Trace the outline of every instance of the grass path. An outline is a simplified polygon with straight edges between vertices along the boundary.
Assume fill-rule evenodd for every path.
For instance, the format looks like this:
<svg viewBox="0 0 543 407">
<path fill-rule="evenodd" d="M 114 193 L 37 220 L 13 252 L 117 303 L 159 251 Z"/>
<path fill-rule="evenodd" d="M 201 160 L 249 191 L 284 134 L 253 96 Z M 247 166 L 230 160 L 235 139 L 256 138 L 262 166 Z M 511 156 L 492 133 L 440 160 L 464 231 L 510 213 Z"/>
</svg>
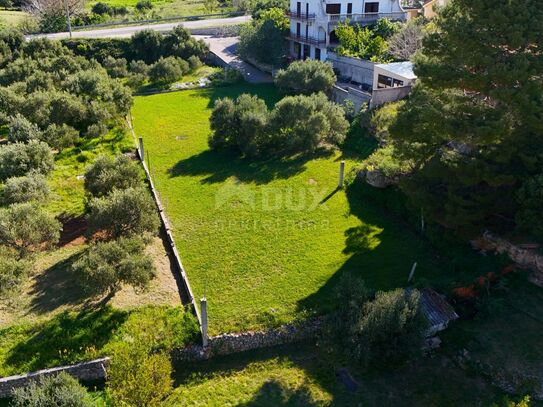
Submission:
<svg viewBox="0 0 543 407">
<path fill-rule="evenodd" d="M 440 271 L 426 247 L 413 235 L 363 200 L 355 187 L 336 191 L 339 161 L 344 158 L 348 169 L 354 168 L 359 160 L 355 155 L 343 156 L 339 152 L 302 158 L 253 162 L 239 158 L 227 152 L 216 152 L 208 150 L 209 118 L 213 100 L 219 97 L 234 96 L 244 92 L 257 93 L 271 104 L 279 99 L 272 85 L 244 85 L 205 90 L 196 90 L 134 98 L 133 121 L 136 133 L 144 138 L 153 176 L 165 205 L 183 261 L 197 297 L 207 293 L 211 333 L 242 330 L 279 324 L 310 312 L 323 312 L 334 307 L 331 295 L 342 273 L 357 273 L 375 289 L 387 289 L 403 285 L 414 261 L 418 261 L 417 277 L 422 278 L 435 277 Z"/>
</svg>

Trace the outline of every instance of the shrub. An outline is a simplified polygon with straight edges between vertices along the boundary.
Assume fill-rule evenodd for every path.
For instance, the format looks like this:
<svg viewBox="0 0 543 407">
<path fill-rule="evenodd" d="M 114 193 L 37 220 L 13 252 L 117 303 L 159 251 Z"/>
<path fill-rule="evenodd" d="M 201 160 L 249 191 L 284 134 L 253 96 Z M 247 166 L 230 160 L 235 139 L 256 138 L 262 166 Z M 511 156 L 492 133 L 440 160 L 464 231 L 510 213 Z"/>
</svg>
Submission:
<svg viewBox="0 0 543 407">
<path fill-rule="evenodd" d="M 18 251 L 20 256 L 24 256 L 33 251 L 44 250 L 54 245 L 58 242 L 61 228 L 61 223 L 34 204 L 28 203 L 19 203 L 11 205 L 7 208 L 0 209 L 0 244 L 10 247 Z"/>
<path fill-rule="evenodd" d="M 170 359 L 167 353 L 163 352 L 158 353 L 152 352 L 147 345 L 140 342 L 134 343 L 120 343 L 112 354 L 111 364 L 108 371 L 107 394 L 113 401 L 115 405 L 140 406 L 158 406 L 172 390 L 172 369 Z"/>
<path fill-rule="evenodd" d="M 180 79 L 185 74 L 189 72 L 189 66 L 187 62 L 179 58 L 173 57 L 162 58 L 162 56 L 156 63 L 151 66 L 149 73 L 150 80 L 155 83 L 168 84 L 172 83 Z"/>
<path fill-rule="evenodd" d="M 143 30 L 134 34 L 131 38 L 131 42 L 132 60 L 141 60 L 148 64 L 153 63 L 158 60 L 162 53 L 162 45 L 163 35 L 160 33 L 153 30 Z"/>
<path fill-rule="evenodd" d="M 230 99 L 220 99 L 216 102 L 209 122 L 214 133 L 210 136 L 209 143 L 210 148 L 236 148 L 244 154 L 251 156 L 261 153 L 265 146 L 264 137 L 269 114 L 265 102 L 257 97 L 246 94 L 243 94 L 237 98 L 235 102 Z"/>
<path fill-rule="evenodd" d="M 85 136 L 89 138 L 97 138 L 102 136 L 108 133 L 109 130 L 106 124 L 102 123 L 97 123 L 89 126 L 88 127 L 85 133 Z"/>
<path fill-rule="evenodd" d="M 139 61 L 131 61 L 128 68 L 129 72 L 135 74 L 147 75 L 149 70 L 149 66 L 143 61 L 141 60 L 137 60 Z"/>
<path fill-rule="evenodd" d="M 188 30 L 181 25 L 177 25 L 171 32 L 164 36 L 162 43 L 162 54 L 164 57 L 173 56 L 186 60 L 190 57 L 194 55 L 202 59 L 208 51 L 208 47 L 203 40 L 197 40 L 193 38 Z"/>
<path fill-rule="evenodd" d="M 8 293 L 19 285 L 19 284 L 28 273 L 32 264 L 24 260 L 18 260 L 8 255 L 0 255 L 0 297 Z"/>
<path fill-rule="evenodd" d="M 100 242 L 92 244 L 72 266 L 75 274 L 87 292 L 97 295 L 105 294 L 112 295 L 116 292 L 125 284 L 138 289 L 145 289 L 156 274 L 153 262 L 144 252 L 145 246 L 142 240 L 138 238 L 120 238 L 120 239 L 108 242 Z"/>
<path fill-rule="evenodd" d="M 366 303 L 354 328 L 350 331 L 352 357 L 364 366 L 375 365 L 381 365 L 385 363 L 396 363 L 421 352 L 424 333 L 425 322 L 420 310 L 420 294 L 415 290 L 407 291 L 402 288 L 387 292 L 378 292 L 374 300 Z"/>
<path fill-rule="evenodd" d="M 122 58 L 114 58 L 109 56 L 105 58 L 102 64 L 110 76 L 114 78 L 120 78 L 124 77 L 128 75 L 127 63 L 126 59 Z"/>
<path fill-rule="evenodd" d="M 137 2 L 136 6 L 135 6 L 137 10 L 141 12 L 151 10 L 153 7 L 151 0 L 141 0 Z"/>
<path fill-rule="evenodd" d="M 147 190 L 143 188 L 129 188 L 122 190 L 115 190 L 105 197 L 97 198 L 93 198 L 89 204 L 89 227 L 91 233 L 98 231 L 105 231 L 109 236 L 116 237 L 131 235 L 140 235 L 146 232 L 156 233 L 158 226 L 158 221 L 155 205 Z"/>
<path fill-rule="evenodd" d="M 290 92 L 308 94 L 319 92 L 329 92 L 335 83 L 337 78 L 330 63 L 314 60 L 294 61 L 286 70 L 279 70 L 275 79 L 276 85 L 285 92 Z"/>
<path fill-rule="evenodd" d="M 202 61 L 195 55 L 191 55 L 187 60 L 191 72 L 195 71 L 201 67 L 202 65 Z"/>
<path fill-rule="evenodd" d="M 4 180 L 11 177 L 17 176 L 21 176 L 33 170 L 39 173 L 46 174 L 50 172 L 54 166 L 54 161 L 52 152 L 49 146 L 42 142 L 31 140 L 28 144 L 17 143 L 0 146 L 0 180 Z"/>
<path fill-rule="evenodd" d="M 115 189 L 122 189 L 131 188 L 139 186 L 141 181 L 137 165 L 126 155 L 119 155 L 114 159 L 109 156 L 102 155 L 97 158 L 93 164 L 86 169 L 85 174 L 85 188 L 92 196 L 103 196 L 108 194 Z"/>
<path fill-rule="evenodd" d="M 287 32 L 284 27 L 284 20 L 288 22 L 282 10 L 276 9 L 282 16 L 283 20 L 279 23 L 271 16 L 254 21 L 254 23 L 249 23 L 243 26 L 240 31 L 240 37 L 238 51 L 241 57 L 247 59 L 254 59 L 259 62 L 276 65 L 282 65 L 284 61 L 287 50 L 285 36 Z"/>
<path fill-rule="evenodd" d="M 6 181 L 2 190 L 2 204 L 9 205 L 15 203 L 20 203 L 32 201 L 44 201 L 48 198 L 50 191 L 46 179 L 42 174 L 31 173 L 25 176 L 8 178 Z"/>
<path fill-rule="evenodd" d="M 51 147 L 60 150 L 67 147 L 72 146 L 79 140 L 79 132 L 72 127 L 65 124 L 58 125 L 56 124 L 52 124 L 46 128 L 42 135 L 41 140 L 48 144 Z"/>
<path fill-rule="evenodd" d="M 337 145 L 344 141 L 349 125 L 344 116 L 344 112 L 342 107 L 328 100 L 323 93 L 306 96 L 301 95 L 286 97 L 277 103 L 271 113 L 270 122 L 270 131 L 275 137 L 273 148 L 278 151 L 293 152 L 312 152 L 322 144 Z"/>
<path fill-rule="evenodd" d="M 133 90 L 137 90 L 142 87 L 145 83 L 148 77 L 142 74 L 131 74 L 127 77 L 126 84 L 128 86 Z"/>
<path fill-rule="evenodd" d="M 93 5 L 91 9 L 92 12 L 99 15 L 112 15 L 113 13 L 113 9 L 110 5 L 106 3 L 98 2 Z"/>
<path fill-rule="evenodd" d="M 41 138 L 41 133 L 38 127 L 23 116 L 17 113 L 16 115 L 12 117 L 9 126 L 8 140 L 13 143 L 16 142 L 27 142 L 31 140 L 37 140 Z"/>
<path fill-rule="evenodd" d="M 84 387 L 80 385 L 78 381 L 67 373 L 62 372 L 52 376 L 43 376 L 26 387 L 14 390 L 13 395 L 12 406 L 17 407 L 43 407 L 47 406 L 56 407 L 93 407 L 94 403 Z"/>
</svg>

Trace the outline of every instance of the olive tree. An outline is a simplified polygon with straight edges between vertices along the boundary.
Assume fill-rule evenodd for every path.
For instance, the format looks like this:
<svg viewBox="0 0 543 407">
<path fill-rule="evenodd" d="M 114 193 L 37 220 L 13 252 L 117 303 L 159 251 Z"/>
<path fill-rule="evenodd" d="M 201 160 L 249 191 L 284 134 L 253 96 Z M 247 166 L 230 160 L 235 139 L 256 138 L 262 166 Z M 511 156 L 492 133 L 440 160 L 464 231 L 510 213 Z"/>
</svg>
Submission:
<svg viewBox="0 0 543 407">
<path fill-rule="evenodd" d="M 39 173 L 46 174 L 50 172 L 54 166 L 53 154 L 49 146 L 45 143 L 38 141 L 32 140 L 26 144 L 22 143 L 16 143 L 0 146 L 0 180 L 4 180 L 11 177 L 17 176 L 21 176 L 33 170 Z"/>
<path fill-rule="evenodd" d="M 14 390 L 11 406 L 16 407 L 43 407 L 47 406 L 56 407 L 91 407 L 95 405 L 85 388 L 74 378 L 65 372 L 58 373 L 60 374 L 49 376 L 43 376 L 25 387 L 18 388 Z"/>
<path fill-rule="evenodd" d="M 18 252 L 20 256 L 24 256 L 33 251 L 45 250 L 58 242 L 60 234 L 61 226 L 60 222 L 45 212 L 35 204 L 29 203 L 18 203 L 5 208 L 0 209 L 0 244 L 14 249 Z"/>
<path fill-rule="evenodd" d="M 0 253 L 0 297 L 8 293 L 19 285 L 19 284 L 28 273 L 32 264 L 29 261 L 15 258 L 8 253 Z"/>
<path fill-rule="evenodd" d="M 190 68 L 188 62 L 176 57 L 169 57 L 163 58 L 161 57 L 156 63 L 151 66 L 149 73 L 150 80 L 155 83 L 166 84 L 172 83 L 180 79 L 185 74 L 189 72 Z"/>
<path fill-rule="evenodd" d="M 23 116 L 18 113 L 10 119 L 9 127 L 8 140 L 11 142 L 27 142 L 30 140 L 37 140 L 41 138 L 41 133 L 38 127 Z"/>
<path fill-rule="evenodd" d="M 47 199 L 50 193 L 45 176 L 38 173 L 31 173 L 25 176 L 8 178 L 4 184 L 1 194 L 1 202 L 8 205 L 15 203 L 20 203 L 32 201 L 43 201 Z"/>
<path fill-rule="evenodd" d="M 157 231 L 158 227 L 158 219 L 155 204 L 147 190 L 141 188 L 135 188 L 119 189 L 113 190 L 108 196 L 93 198 L 89 203 L 89 229 L 91 233 L 99 231 L 103 231 L 110 237 L 116 237 L 134 235 L 139 235 L 149 232 L 153 233 Z"/>
<path fill-rule="evenodd" d="M 109 156 L 102 155 L 97 158 L 93 164 L 86 169 L 85 174 L 85 189 L 92 195 L 96 197 L 107 195 L 114 189 L 120 189 L 133 188 L 139 186 L 141 182 L 139 170 L 136 164 L 126 155 L 118 155 L 115 159 Z"/>
<path fill-rule="evenodd" d="M 145 246 L 144 242 L 138 238 L 120 238 L 120 239 L 107 242 L 98 242 L 91 245 L 72 266 L 75 274 L 86 291 L 95 295 L 101 295 L 105 294 L 112 295 L 116 292 L 125 284 L 141 290 L 145 289 L 156 274 L 153 262 L 144 252 Z"/>
<path fill-rule="evenodd" d="M 295 93 L 310 94 L 320 92 L 327 92 L 331 90 L 337 79 L 332 67 L 331 63 L 308 59 L 296 61 L 290 64 L 287 69 L 282 69 L 278 71 L 275 80 L 275 84 L 283 91 L 289 93 Z"/>
</svg>

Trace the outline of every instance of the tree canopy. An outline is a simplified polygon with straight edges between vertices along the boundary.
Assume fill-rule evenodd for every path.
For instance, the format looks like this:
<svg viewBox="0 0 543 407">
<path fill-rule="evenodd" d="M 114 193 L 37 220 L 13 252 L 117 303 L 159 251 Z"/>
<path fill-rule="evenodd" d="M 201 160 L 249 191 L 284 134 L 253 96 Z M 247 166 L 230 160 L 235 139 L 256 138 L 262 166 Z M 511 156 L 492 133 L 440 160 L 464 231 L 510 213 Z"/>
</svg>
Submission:
<svg viewBox="0 0 543 407">
<path fill-rule="evenodd" d="M 453 0 L 434 21 L 435 27 L 424 40 L 423 52 L 416 60 L 415 71 L 418 77 L 418 82 L 408 100 L 399 110 L 396 120 L 390 127 L 390 142 L 395 143 L 396 159 L 413 161 L 413 172 L 399 185 L 416 206 L 423 208 L 428 217 L 448 227 L 478 231 L 488 225 L 502 229 L 514 228 L 514 219 L 519 203 L 515 198 L 515 191 L 541 173 L 543 161 L 543 27 L 543 12 L 538 1 L 502 0 Z"/>
</svg>

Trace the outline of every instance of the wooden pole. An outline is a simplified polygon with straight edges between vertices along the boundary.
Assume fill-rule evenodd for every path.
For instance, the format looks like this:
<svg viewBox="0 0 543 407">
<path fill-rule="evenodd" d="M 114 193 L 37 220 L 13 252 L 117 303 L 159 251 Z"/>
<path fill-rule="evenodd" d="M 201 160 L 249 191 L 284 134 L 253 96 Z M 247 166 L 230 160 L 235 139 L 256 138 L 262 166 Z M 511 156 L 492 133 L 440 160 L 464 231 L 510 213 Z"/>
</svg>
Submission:
<svg viewBox="0 0 543 407">
<path fill-rule="evenodd" d="M 345 162 L 346 161 L 342 161 L 340 162 L 339 179 L 338 188 L 343 188 L 344 180 Z"/>
</svg>

